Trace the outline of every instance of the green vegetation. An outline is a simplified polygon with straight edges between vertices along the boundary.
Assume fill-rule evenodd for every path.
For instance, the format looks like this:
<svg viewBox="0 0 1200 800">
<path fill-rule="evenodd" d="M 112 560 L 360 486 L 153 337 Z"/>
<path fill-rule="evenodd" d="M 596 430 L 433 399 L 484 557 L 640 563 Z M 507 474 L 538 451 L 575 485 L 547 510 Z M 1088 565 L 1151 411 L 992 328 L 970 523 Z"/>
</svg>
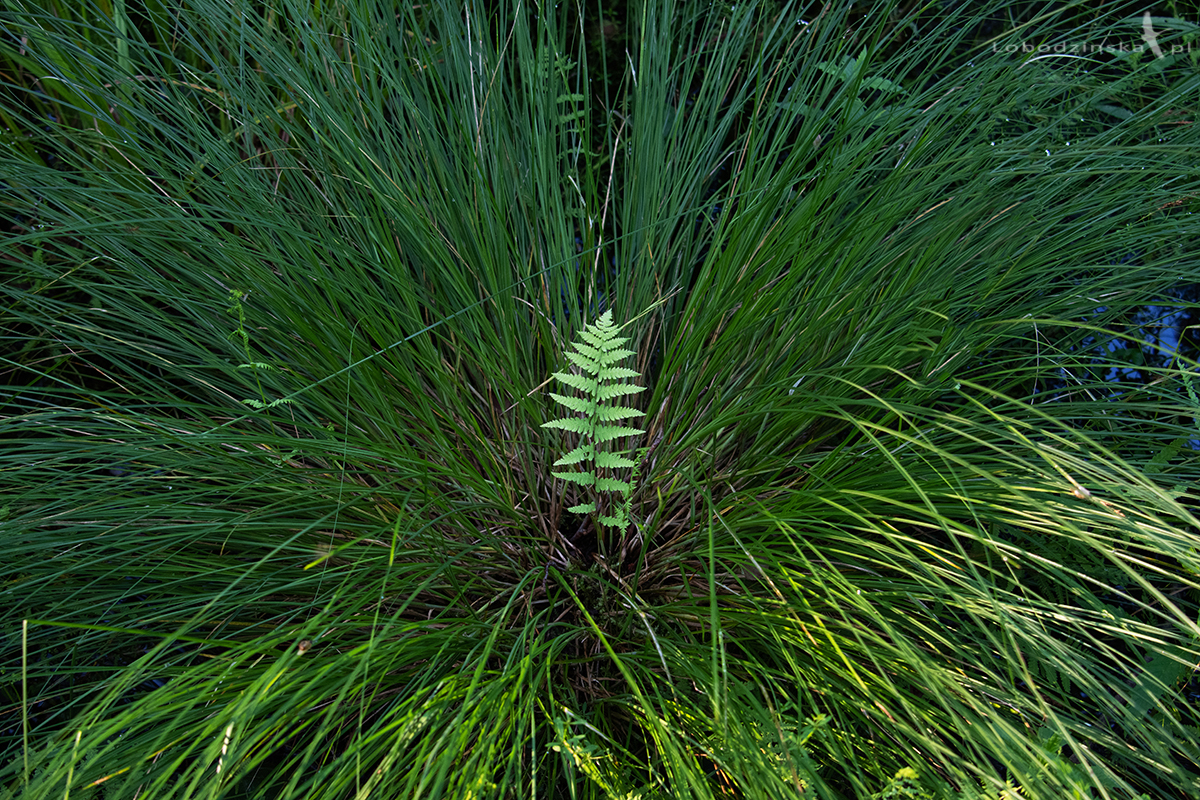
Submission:
<svg viewBox="0 0 1200 800">
<path fill-rule="evenodd" d="M 620 329 L 612 323 L 610 309 L 593 325 L 585 327 L 579 335 L 585 341 L 574 343 L 574 352 L 566 353 L 582 374 L 554 373 L 555 378 L 582 393 L 582 398 L 549 393 L 557 403 L 580 415 L 553 420 L 542 424 L 542 428 L 558 428 L 580 435 L 580 444 L 555 462 L 554 466 L 583 465 L 583 470 L 551 473 L 555 478 L 584 487 L 589 493 L 589 501 L 567 508 L 568 512 L 578 514 L 597 514 L 596 520 L 603 526 L 614 526 L 625 536 L 629 526 L 629 510 L 633 485 L 614 476 L 614 470 L 631 469 L 635 481 L 638 463 L 610 449 L 612 440 L 644 434 L 645 430 L 608 423 L 645 415 L 640 410 L 610 404 L 615 398 L 644 391 L 644 387 L 626 383 L 622 379 L 641 377 L 637 371 L 616 365 L 634 352 L 620 348 L 629 338 L 616 336 Z M 620 492 L 622 505 L 610 508 L 607 514 L 601 513 L 601 493 Z"/>
<path fill-rule="evenodd" d="M 1113 45 L 1141 41 L 1141 8 L 1013 5 L 631 3 L 625 17 L 567 3 L 460 4 L 59 2 L 7 1 L 0 12 L 0 197 L 9 231 L 0 245 L 0 530 L 4 543 L 0 665 L 0 795 L 27 798 L 903 798 L 1193 798 L 1200 793 L 1200 729 L 1192 679 L 1200 658 L 1195 349 L 1148 354 L 1135 318 L 1196 278 L 1200 152 L 1193 19 L 1155 17 L 1162 57 Z M 625 413 L 642 421 L 610 440 L 602 428 Z M 1133 365 L 1143 379 L 1107 384 L 1110 371 Z M 580 396 L 549 394 L 552 374 Z"/>
</svg>

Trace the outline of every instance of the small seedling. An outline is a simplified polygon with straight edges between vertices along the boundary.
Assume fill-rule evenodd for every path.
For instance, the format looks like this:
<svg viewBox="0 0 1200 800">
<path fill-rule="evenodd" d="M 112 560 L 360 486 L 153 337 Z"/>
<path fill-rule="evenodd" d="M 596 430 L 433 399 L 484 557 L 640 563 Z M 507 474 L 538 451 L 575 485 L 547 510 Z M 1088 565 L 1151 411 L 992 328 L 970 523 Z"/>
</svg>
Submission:
<svg viewBox="0 0 1200 800">
<path fill-rule="evenodd" d="M 259 370 L 277 371 L 273 365 L 263 362 L 254 361 L 250 351 L 249 335 L 246 329 L 246 319 L 243 301 L 249 294 L 235 289 L 230 291 L 229 298 L 233 305 L 226 312 L 238 316 L 238 327 L 229 337 L 239 336 L 242 341 L 246 362 L 237 365 L 237 369 L 250 369 L 254 371 L 255 382 L 261 399 L 252 398 L 241 400 L 245 404 L 259 411 L 272 408 L 278 405 L 293 403 L 290 399 L 282 398 L 267 402 L 259 374 Z"/>
</svg>

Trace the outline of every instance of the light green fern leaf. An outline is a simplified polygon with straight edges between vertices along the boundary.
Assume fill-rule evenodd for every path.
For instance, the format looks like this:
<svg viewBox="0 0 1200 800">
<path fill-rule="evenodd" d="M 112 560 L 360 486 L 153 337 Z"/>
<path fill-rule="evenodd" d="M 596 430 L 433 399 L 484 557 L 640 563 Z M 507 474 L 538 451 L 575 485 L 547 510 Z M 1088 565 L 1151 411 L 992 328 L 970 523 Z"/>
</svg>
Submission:
<svg viewBox="0 0 1200 800">
<path fill-rule="evenodd" d="M 599 452 L 595 454 L 594 459 L 595 466 L 598 468 L 631 468 L 635 465 L 634 461 L 618 453 Z"/>
<path fill-rule="evenodd" d="M 607 491 L 620 492 L 624 495 L 630 491 L 631 487 L 629 483 L 614 478 L 596 477 L 594 485 L 598 491 Z"/>
<path fill-rule="evenodd" d="M 576 418 L 568 418 L 566 419 L 556 420 L 543 424 L 542 427 L 563 429 L 574 433 L 583 434 L 588 434 L 592 432 L 592 427 L 587 420 Z"/>
<path fill-rule="evenodd" d="M 592 459 L 594 455 L 594 448 L 590 445 L 584 445 L 576 448 L 554 462 L 554 466 L 567 466 L 578 463 L 582 461 Z"/>
<path fill-rule="evenodd" d="M 551 472 L 552 476 L 561 480 L 577 483 L 584 486 L 592 486 L 595 482 L 595 477 L 590 473 L 562 472 Z"/>
<path fill-rule="evenodd" d="M 642 416 L 643 412 L 631 408 L 619 407 L 612 407 L 596 406 L 595 411 L 596 419 L 607 421 L 632 417 L 637 416 Z M 643 433 L 644 431 L 638 429 L 637 433 Z"/>
<path fill-rule="evenodd" d="M 638 435 L 644 432 L 640 429 L 622 426 L 598 426 L 593 433 L 593 441 L 600 443 L 624 436 Z"/>
<path fill-rule="evenodd" d="M 592 400 L 571 397 L 550 393 L 550 396 L 557 402 L 569 408 L 574 411 L 588 415 L 592 413 L 594 408 L 594 404 Z"/>
<path fill-rule="evenodd" d="M 607 504 L 611 513 L 601 514 L 596 519 L 603 525 L 620 528 L 623 534 L 629 525 L 628 501 L 633 485 L 616 476 L 613 471 L 635 468 L 635 462 L 622 453 L 601 449 L 600 446 L 618 439 L 643 434 L 644 430 L 626 425 L 615 425 L 609 423 L 644 416 L 643 411 L 614 404 L 621 398 L 644 391 L 644 387 L 629 383 L 627 379 L 641 377 L 637 371 L 619 365 L 620 361 L 636 353 L 622 347 L 630 338 L 617 336 L 621 327 L 613 324 L 611 310 L 605 312 L 594 324 L 585 328 L 566 356 L 579 370 L 581 374 L 554 372 L 553 377 L 577 392 L 578 397 L 550 393 L 551 399 L 575 414 L 543 423 L 542 428 L 556 428 L 580 435 L 579 445 L 554 462 L 555 467 L 578 465 L 579 472 L 556 471 L 551 473 L 554 477 L 591 490 L 588 501 L 569 508 L 573 513 L 595 513 L 601 508 L 600 493 L 617 493 L 627 502 Z"/>
<path fill-rule="evenodd" d="M 566 373 L 553 373 L 553 377 L 574 388 L 587 394 L 592 394 L 597 390 L 599 383 L 597 380 L 588 378 L 583 376 Z"/>
</svg>

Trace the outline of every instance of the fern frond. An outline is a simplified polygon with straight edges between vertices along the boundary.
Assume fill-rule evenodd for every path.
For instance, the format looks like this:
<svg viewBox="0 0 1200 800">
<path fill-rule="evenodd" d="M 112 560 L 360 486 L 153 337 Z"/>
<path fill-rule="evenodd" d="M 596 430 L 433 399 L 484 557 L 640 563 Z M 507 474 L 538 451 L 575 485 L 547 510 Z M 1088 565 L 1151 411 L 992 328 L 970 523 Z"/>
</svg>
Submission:
<svg viewBox="0 0 1200 800">
<path fill-rule="evenodd" d="M 612 323 L 611 309 L 579 333 L 579 339 L 565 355 L 583 374 L 555 372 L 552 376 L 581 395 L 571 396 L 549 393 L 553 400 L 579 416 L 565 417 L 544 423 L 542 428 L 555 428 L 579 434 L 580 444 L 555 462 L 554 466 L 580 465 L 580 472 L 552 472 L 553 477 L 591 489 L 589 501 L 569 508 L 573 513 L 595 513 L 600 507 L 598 492 L 619 493 L 625 502 L 615 505 L 615 513 L 598 515 L 597 521 L 602 525 L 616 527 L 624 533 L 628 526 L 628 510 L 632 484 L 615 476 L 612 471 L 635 468 L 635 462 L 620 452 L 600 450 L 599 445 L 618 439 L 642 434 L 645 430 L 625 425 L 614 425 L 609 423 L 645 415 L 638 409 L 616 405 L 616 399 L 642 392 L 646 388 L 624 381 L 641 376 L 636 370 L 620 366 L 618 362 L 636 353 L 622 347 L 630 338 L 618 336 L 621 327 Z"/>
</svg>

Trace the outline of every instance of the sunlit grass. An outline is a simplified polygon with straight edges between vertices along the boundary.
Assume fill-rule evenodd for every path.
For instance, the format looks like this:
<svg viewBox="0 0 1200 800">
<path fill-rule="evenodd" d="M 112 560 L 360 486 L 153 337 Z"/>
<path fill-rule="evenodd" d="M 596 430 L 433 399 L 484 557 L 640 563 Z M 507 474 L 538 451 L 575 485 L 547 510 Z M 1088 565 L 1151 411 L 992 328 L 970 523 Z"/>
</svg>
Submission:
<svg viewBox="0 0 1200 800">
<path fill-rule="evenodd" d="M 917 17 L 883 3 L 865 13 L 790 6 L 636 5 L 613 40 L 588 41 L 575 7 L 508 8 L 490 18 L 470 8 L 211 4 L 182 9 L 157 6 L 51 14 L 15 3 L 5 7 L 3 200 L 14 229 L 0 247 L 4 333 L 0 526 L 6 541 L 0 785 L 20 797 L 792 797 L 997 797 L 1008 787 L 1029 798 L 1195 796 L 1200 745 L 1187 683 L 1199 662 L 1194 439 L 1199 435 L 1190 350 L 1143 366 L 1143 384 L 1105 385 L 1116 356 L 1101 343 L 1177 282 L 1195 279 L 1195 112 L 1197 79 L 1186 58 L 1022 59 L 969 36 L 1004 7 Z M 549 394 L 569 344 L 608 310 L 631 341 L 641 462 L 626 529 L 600 534 L 579 486 L 554 478 L 556 460 L 580 444 Z M 1099 35 L 1035 13 L 1012 37 Z M 1110 35 L 1136 35 L 1138 20 L 1115 7 L 1096 11 Z"/>
</svg>

